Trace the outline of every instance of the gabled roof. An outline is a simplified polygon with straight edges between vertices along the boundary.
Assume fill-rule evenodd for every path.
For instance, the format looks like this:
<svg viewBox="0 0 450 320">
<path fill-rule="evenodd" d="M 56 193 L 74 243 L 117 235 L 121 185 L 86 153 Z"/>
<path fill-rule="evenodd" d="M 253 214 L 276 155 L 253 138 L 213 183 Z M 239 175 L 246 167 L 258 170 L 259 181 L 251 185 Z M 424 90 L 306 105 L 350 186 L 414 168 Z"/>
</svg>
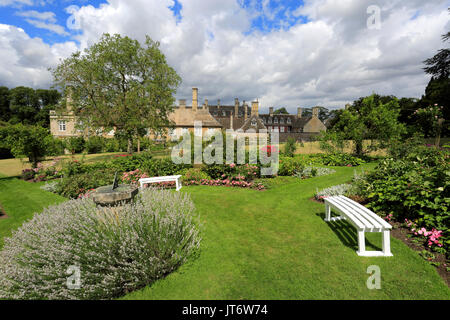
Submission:
<svg viewBox="0 0 450 320">
<path fill-rule="evenodd" d="M 175 108 L 173 113 L 169 117 L 170 120 L 174 122 L 176 126 L 183 127 L 193 127 L 195 121 L 201 121 L 203 127 L 210 127 L 221 128 L 222 126 L 206 109 L 200 108 L 195 113 L 192 109 L 192 107 L 188 107 L 184 108 Z"/>
</svg>

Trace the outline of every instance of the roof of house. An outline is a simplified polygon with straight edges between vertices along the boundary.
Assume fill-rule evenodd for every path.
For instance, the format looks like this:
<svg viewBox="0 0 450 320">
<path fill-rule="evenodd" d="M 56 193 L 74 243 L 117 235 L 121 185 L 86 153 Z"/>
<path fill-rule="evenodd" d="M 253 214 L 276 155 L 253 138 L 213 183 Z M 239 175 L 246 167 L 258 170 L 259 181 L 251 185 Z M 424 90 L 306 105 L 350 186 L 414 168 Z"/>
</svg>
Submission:
<svg viewBox="0 0 450 320">
<path fill-rule="evenodd" d="M 169 117 L 170 120 L 174 122 L 177 126 L 188 127 L 193 127 L 195 121 L 201 121 L 203 127 L 222 127 L 222 125 L 211 115 L 207 109 L 199 108 L 195 113 L 191 107 L 186 107 L 184 108 L 175 108 L 173 113 Z"/>
</svg>

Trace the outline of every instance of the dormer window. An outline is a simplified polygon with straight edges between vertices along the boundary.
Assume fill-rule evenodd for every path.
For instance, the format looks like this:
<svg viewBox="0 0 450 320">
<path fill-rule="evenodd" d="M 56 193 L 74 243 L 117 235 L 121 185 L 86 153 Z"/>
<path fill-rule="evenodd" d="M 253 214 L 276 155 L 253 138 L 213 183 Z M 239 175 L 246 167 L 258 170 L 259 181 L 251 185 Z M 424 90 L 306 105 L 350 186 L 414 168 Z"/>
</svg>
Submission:
<svg viewBox="0 0 450 320">
<path fill-rule="evenodd" d="M 268 119 L 268 123 L 271 124 L 272 122 L 272 118 L 269 117 Z"/>
<path fill-rule="evenodd" d="M 278 124 L 278 118 L 275 118 L 274 120 L 274 124 Z"/>
<path fill-rule="evenodd" d="M 252 119 L 251 122 L 251 126 L 257 127 L 255 126 L 257 126 L 257 122 L 256 119 Z"/>
<path fill-rule="evenodd" d="M 284 124 L 284 118 L 281 118 L 280 120 L 280 124 Z"/>
<path fill-rule="evenodd" d="M 291 118 L 289 118 L 291 117 L 287 118 L 287 123 L 290 124 L 291 124 Z"/>
</svg>

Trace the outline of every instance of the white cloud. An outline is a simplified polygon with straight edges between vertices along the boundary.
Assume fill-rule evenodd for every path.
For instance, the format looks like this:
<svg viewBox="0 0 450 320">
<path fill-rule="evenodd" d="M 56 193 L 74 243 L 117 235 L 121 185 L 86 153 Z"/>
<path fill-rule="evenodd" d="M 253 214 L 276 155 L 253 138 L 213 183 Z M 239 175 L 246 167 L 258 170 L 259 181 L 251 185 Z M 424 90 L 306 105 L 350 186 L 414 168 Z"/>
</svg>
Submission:
<svg viewBox="0 0 450 320">
<path fill-rule="evenodd" d="M 233 103 L 234 96 L 248 101 L 258 96 L 264 109 L 273 106 L 285 106 L 293 112 L 297 106 L 307 107 L 319 104 L 327 106 L 340 106 L 373 92 L 400 96 L 421 97 L 429 78 L 422 70 L 422 61 L 434 55 L 442 45 L 440 36 L 450 27 L 445 0 L 436 0 L 431 4 L 417 0 L 314 0 L 306 0 L 305 5 L 292 12 L 288 11 L 287 16 L 308 15 L 309 23 L 266 33 L 255 31 L 249 34 L 251 19 L 261 14 L 252 9 L 244 9 L 235 1 L 211 0 L 180 0 L 182 20 L 178 22 L 168 7 L 173 5 L 172 0 L 140 0 L 130 1 L 110 0 L 98 8 L 84 6 L 74 14 L 80 22 L 82 33 L 76 37 L 82 49 L 96 42 L 104 32 L 123 34 L 143 41 L 146 34 L 161 42 L 161 47 L 169 62 L 184 79 L 177 98 L 190 98 L 191 87 L 198 87 L 201 99 L 208 98 L 211 104 L 219 98 L 225 103 Z M 381 30 L 367 30 L 367 6 L 375 2 L 381 7 Z M 265 2 L 263 13 L 267 19 L 276 19 Z M 74 45 L 61 44 L 63 52 Z M 64 53 L 54 53 L 60 57 Z M 38 63 L 35 57 L 32 62 Z M 5 65 L 2 60 L 0 67 Z"/>
<path fill-rule="evenodd" d="M 47 23 L 42 21 L 30 19 L 25 19 L 26 21 L 37 28 L 44 29 L 51 31 L 59 35 L 65 36 L 69 35 L 69 33 L 65 31 L 64 27 L 57 24 L 51 23 Z"/>
<path fill-rule="evenodd" d="M 53 67 L 57 64 L 60 58 L 68 57 L 71 53 L 77 49 L 75 42 L 67 42 L 63 44 L 56 44 L 51 46 L 45 43 L 39 38 L 30 38 L 21 28 L 0 24 L 0 86 L 16 87 L 21 85 L 26 86 L 45 88 L 51 86 L 51 75 L 47 68 Z"/>
<path fill-rule="evenodd" d="M 35 10 L 28 10 L 30 11 L 25 11 L 17 12 L 16 15 L 23 17 L 36 19 L 51 22 L 49 23 L 54 23 L 58 20 L 56 20 L 56 16 L 54 12 L 39 12 Z"/>
<path fill-rule="evenodd" d="M 31 5 L 33 4 L 33 0 L 0 0 L 0 6 L 16 6 Z"/>
</svg>

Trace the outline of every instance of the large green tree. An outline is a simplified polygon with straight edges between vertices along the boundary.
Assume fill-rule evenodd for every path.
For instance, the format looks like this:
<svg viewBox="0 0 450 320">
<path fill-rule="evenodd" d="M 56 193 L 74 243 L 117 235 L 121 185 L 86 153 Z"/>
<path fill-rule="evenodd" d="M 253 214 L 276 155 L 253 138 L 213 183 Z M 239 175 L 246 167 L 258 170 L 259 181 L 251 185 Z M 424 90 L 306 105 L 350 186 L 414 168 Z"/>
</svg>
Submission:
<svg viewBox="0 0 450 320">
<path fill-rule="evenodd" d="M 133 137 L 139 136 L 139 132 L 144 128 L 156 133 L 160 132 L 166 127 L 170 125 L 169 116 L 173 109 L 174 95 L 181 81 L 174 69 L 169 66 L 164 55 L 159 48 L 159 44 L 147 36 L 144 47 L 137 41 L 125 36 L 104 34 L 99 42 L 81 52 L 76 52 L 70 57 L 62 61 L 58 67 L 53 70 L 54 81 L 56 86 L 62 89 L 65 97 L 70 97 L 73 111 L 83 124 L 94 128 L 115 129 L 128 137 L 129 143 L 128 151 L 132 153 L 131 142 Z"/>
<path fill-rule="evenodd" d="M 21 123 L 30 125 L 34 123 L 36 114 L 39 112 L 40 108 L 39 99 L 34 89 L 27 87 L 21 86 L 14 88 L 9 91 L 10 109 L 10 117 L 9 121 L 13 123 Z"/>
<path fill-rule="evenodd" d="M 326 147 L 326 141 L 334 141 L 336 145 L 341 146 L 343 141 L 352 141 L 355 155 L 361 156 L 369 152 L 387 147 L 388 143 L 396 139 L 405 132 L 405 128 L 403 124 L 399 123 L 398 119 L 400 112 L 400 107 L 398 101 L 395 97 L 384 97 L 374 94 L 368 97 L 359 99 L 346 109 L 340 112 L 338 120 L 331 129 L 321 135 L 322 145 Z M 370 139 L 370 143 L 363 142 Z"/>
<path fill-rule="evenodd" d="M 3 86 L 1 87 L 0 88 L 0 121 L 8 121 L 10 117 L 10 113 L 9 104 L 10 104 L 9 97 L 9 88 Z"/>
</svg>

